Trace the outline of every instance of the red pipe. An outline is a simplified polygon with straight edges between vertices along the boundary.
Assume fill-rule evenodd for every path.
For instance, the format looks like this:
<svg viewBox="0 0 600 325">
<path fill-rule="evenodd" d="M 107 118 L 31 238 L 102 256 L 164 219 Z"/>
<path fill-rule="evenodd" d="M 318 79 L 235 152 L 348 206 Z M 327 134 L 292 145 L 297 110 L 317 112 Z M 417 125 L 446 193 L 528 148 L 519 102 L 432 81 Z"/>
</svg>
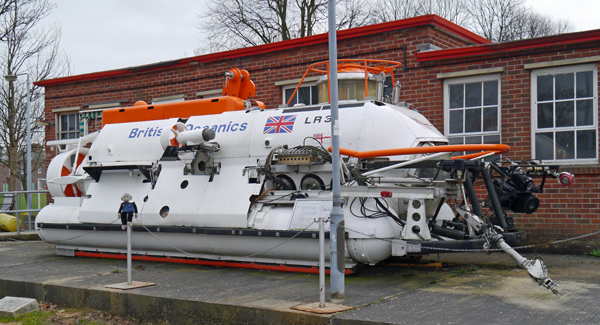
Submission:
<svg viewBox="0 0 600 325">
<path fill-rule="evenodd" d="M 230 267 L 254 269 L 259 269 L 276 271 L 315 274 L 319 273 L 318 267 L 312 266 L 303 267 L 301 266 L 292 266 L 281 264 L 259 264 L 251 262 L 237 262 L 195 259 L 163 257 L 159 257 L 143 255 L 132 255 L 132 260 L 177 263 L 183 264 L 202 265 L 221 267 Z M 127 258 L 126 254 L 116 253 L 90 252 L 80 251 L 76 251 L 75 256 L 85 257 L 119 259 L 124 260 Z M 346 269 L 344 273 L 348 275 L 355 273 L 350 269 Z M 326 268 L 326 274 L 330 274 L 330 270 Z"/>
</svg>

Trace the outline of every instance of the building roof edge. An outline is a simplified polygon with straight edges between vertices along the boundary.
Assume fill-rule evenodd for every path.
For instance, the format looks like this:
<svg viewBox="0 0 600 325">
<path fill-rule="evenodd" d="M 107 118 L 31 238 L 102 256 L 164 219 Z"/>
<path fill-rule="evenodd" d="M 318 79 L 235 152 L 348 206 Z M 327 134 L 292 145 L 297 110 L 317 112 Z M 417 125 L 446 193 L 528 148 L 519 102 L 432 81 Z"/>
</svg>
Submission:
<svg viewBox="0 0 600 325">
<path fill-rule="evenodd" d="M 196 63 L 205 63 L 214 61 L 268 53 L 303 46 L 319 44 L 328 42 L 328 34 L 324 33 L 310 36 L 249 47 L 185 58 L 113 70 L 104 71 L 57 78 L 37 81 L 33 84 L 42 87 L 121 76 L 139 72 L 146 72 L 189 65 Z M 428 25 L 436 26 L 473 44 L 481 44 L 490 43 L 490 41 L 458 25 L 436 15 L 426 15 L 398 20 L 337 31 L 337 40 L 343 40 L 396 30 Z"/>
<path fill-rule="evenodd" d="M 477 45 L 465 47 L 438 50 L 425 52 L 416 53 L 417 61 L 422 62 L 471 57 L 474 56 L 480 56 L 526 50 L 559 45 L 566 45 L 600 40 L 600 29 L 593 30 L 563 34 L 499 43 L 494 43 Z"/>
</svg>

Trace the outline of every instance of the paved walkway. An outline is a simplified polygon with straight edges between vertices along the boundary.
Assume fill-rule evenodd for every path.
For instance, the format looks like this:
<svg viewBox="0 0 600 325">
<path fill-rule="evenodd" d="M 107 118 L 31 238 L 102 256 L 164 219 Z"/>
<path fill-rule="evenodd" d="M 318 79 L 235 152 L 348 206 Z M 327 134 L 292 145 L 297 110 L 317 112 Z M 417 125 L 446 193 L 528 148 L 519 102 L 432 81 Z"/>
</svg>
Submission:
<svg viewBox="0 0 600 325">
<path fill-rule="evenodd" d="M 331 315 L 319 315 L 291 310 L 293 306 L 318 302 L 318 276 L 302 274 L 134 261 L 133 280 L 158 283 L 154 286 L 124 291 L 108 289 L 103 285 L 126 282 L 126 261 L 55 256 L 52 245 L 40 242 L 2 241 L 0 247 L 0 299 L 6 295 L 36 298 L 40 301 L 48 301 L 67 307 L 85 307 L 104 311 L 139 320 L 166 322 L 173 324 L 300 324 L 373 324 L 377 323 L 398 324 L 471 324 L 475 323 L 504 324 L 524 323 L 529 324 L 600 324 L 600 258 L 584 256 L 544 255 L 551 278 L 560 284 L 561 297 L 557 297 L 535 283 L 507 255 L 499 253 L 488 255 L 482 253 L 442 254 L 424 258 L 449 264 L 444 268 L 409 268 L 394 266 L 365 267 L 357 274 L 346 277 L 345 288 L 347 298 L 333 302 L 353 307 L 353 310 Z"/>
<path fill-rule="evenodd" d="M 38 236 L 36 231 L 32 230 L 33 231 L 26 230 L 28 231 L 20 231 L 20 235 L 18 237 L 16 232 L 7 232 L 0 230 L 0 241 L 5 241 L 34 240 L 39 240 L 39 236 Z"/>
</svg>

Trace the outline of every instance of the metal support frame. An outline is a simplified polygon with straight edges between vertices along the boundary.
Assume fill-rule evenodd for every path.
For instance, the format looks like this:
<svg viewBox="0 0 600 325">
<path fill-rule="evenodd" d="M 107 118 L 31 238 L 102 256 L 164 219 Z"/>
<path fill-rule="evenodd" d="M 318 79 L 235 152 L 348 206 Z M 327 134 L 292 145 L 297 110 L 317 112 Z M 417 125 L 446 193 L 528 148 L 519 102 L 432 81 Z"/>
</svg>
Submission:
<svg viewBox="0 0 600 325">
<path fill-rule="evenodd" d="M 1 212 L 6 213 L 15 213 L 16 217 L 17 225 L 17 235 L 20 235 L 20 231 L 21 225 L 20 215 L 27 212 L 28 219 L 29 229 L 32 229 L 32 221 L 31 217 L 34 212 L 38 212 L 42 209 L 41 204 L 41 194 L 47 194 L 50 192 L 47 190 L 33 190 L 31 191 L 18 191 L 2 192 L 1 195 L 5 197 L 8 195 L 12 194 L 14 198 L 14 204 L 15 208 L 12 210 L 5 210 Z M 29 207 L 26 209 L 20 209 L 20 194 L 24 194 L 26 196 L 30 196 L 33 194 L 38 194 L 38 208 L 36 209 Z"/>
<path fill-rule="evenodd" d="M 391 192 L 391 198 L 420 199 L 435 199 L 433 198 L 449 195 L 445 188 L 437 187 L 406 187 L 406 188 L 395 186 L 382 186 L 371 187 L 361 186 L 341 186 L 341 194 L 345 197 L 351 198 L 352 197 L 361 197 L 380 198 L 382 190 L 383 191 Z"/>
</svg>

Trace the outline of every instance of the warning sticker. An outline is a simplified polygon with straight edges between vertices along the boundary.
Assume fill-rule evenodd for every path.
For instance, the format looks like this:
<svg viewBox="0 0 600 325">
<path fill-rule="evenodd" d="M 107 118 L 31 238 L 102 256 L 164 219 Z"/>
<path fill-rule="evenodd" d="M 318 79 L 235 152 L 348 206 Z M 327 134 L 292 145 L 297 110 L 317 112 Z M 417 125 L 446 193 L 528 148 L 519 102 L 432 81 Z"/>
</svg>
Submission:
<svg viewBox="0 0 600 325">
<path fill-rule="evenodd" d="M 319 217 L 329 218 L 332 208 L 332 201 L 328 200 L 296 200 L 290 224 L 290 229 L 299 230 L 303 229 L 316 220 L 307 230 L 314 230 L 318 231 L 319 227 L 318 222 Z M 325 231 L 329 231 L 329 222 L 325 222 Z"/>
</svg>

